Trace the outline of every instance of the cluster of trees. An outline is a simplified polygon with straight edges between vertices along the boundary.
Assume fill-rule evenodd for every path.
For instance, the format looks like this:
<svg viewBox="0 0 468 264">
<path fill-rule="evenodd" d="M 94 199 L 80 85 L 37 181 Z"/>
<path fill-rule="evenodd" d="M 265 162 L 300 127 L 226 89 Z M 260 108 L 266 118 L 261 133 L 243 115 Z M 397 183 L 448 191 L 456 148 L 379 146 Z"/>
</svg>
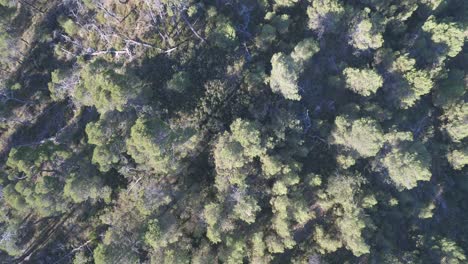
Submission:
<svg viewBox="0 0 468 264">
<path fill-rule="evenodd" d="M 0 263 L 223 263 L 468 263 L 468 203 L 468 137 L 467 12 L 464 0 L 355 0 L 253 0 L 235 1 L 177 0 L 106 1 L 98 0 L 0 0 L 0 199 Z"/>
</svg>

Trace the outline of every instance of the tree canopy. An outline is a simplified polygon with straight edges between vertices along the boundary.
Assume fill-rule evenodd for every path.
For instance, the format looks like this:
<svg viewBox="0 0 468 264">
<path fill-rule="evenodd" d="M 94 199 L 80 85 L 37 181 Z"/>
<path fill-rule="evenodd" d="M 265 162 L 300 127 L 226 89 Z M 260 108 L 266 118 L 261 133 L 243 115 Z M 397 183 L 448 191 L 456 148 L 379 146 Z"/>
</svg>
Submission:
<svg viewBox="0 0 468 264">
<path fill-rule="evenodd" d="M 468 263 L 468 143 L 467 6 L 465 0 L 224 0 L 117 0 L 0 0 L 0 212 L 0 263 L 149 264 L 333 263 L 394 264 Z"/>
</svg>

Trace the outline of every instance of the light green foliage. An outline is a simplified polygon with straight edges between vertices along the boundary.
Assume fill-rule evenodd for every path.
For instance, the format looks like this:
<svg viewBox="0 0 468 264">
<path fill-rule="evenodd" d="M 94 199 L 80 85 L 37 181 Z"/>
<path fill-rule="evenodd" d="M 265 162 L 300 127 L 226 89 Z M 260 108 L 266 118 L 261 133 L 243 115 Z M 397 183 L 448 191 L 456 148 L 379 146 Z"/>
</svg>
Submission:
<svg viewBox="0 0 468 264">
<path fill-rule="evenodd" d="M 465 0 L 215 0 L 118 0 L 49 1 L 45 0 L 0 0 L 0 212 L 0 262 L 103 264 L 209 264 L 276 263 L 467 264 L 468 228 L 466 224 L 468 151 L 466 48 L 467 30 Z"/>
<path fill-rule="evenodd" d="M 51 82 L 49 82 L 48 87 L 51 94 L 52 99 L 56 101 L 60 101 L 65 99 L 70 96 L 71 96 L 75 88 L 78 83 L 78 74 L 67 71 L 58 69 L 51 72 Z"/>
<path fill-rule="evenodd" d="M 213 243 L 217 243 L 221 242 L 221 234 L 219 228 L 219 220 L 222 210 L 219 205 L 214 203 L 210 203 L 210 204 L 205 205 L 203 214 L 204 216 L 205 221 L 207 224 L 207 231 L 206 235 L 209 240 Z"/>
<path fill-rule="evenodd" d="M 374 27 L 372 23 L 369 19 L 364 19 L 356 24 L 350 31 L 350 35 L 351 39 L 350 38 L 349 44 L 359 50 L 363 50 L 374 49 L 380 48 L 383 44 L 383 37 L 380 32 L 376 32 Z"/>
<path fill-rule="evenodd" d="M 315 216 L 311 210 L 310 209 L 306 201 L 301 197 L 301 198 L 293 200 L 290 209 L 291 212 L 292 210 L 292 217 L 296 223 L 297 222 L 300 225 L 305 225 L 308 221 L 312 220 Z"/>
<path fill-rule="evenodd" d="M 349 176 L 351 175 L 346 175 L 342 176 L 334 176 L 329 179 L 325 191 L 326 195 L 324 199 L 320 200 L 321 207 L 327 210 L 332 208 L 336 204 L 340 204 L 345 212 L 352 212 L 357 209 L 357 204 L 354 203 L 355 195 L 360 191 L 360 187 L 364 181 L 364 180 L 361 176 L 357 175 Z"/>
<path fill-rule="evenodd" d="M 291 56 L 286 55 L 283 53 L 274 54 L 271 60 L 272 68 L 270 80 L 270 86 L 273 92 L 282 94 L 286 99 L 293 100 L 299 100 L 302 98 L 299 94 L 298 80 L 299 78 L 295 63 Z"/>
<path fill-rule="evenodd" d="M 354 158 L 352 154 L 351 155 L 345 154 L 338 154 L 336 157 L 337 164 L 342 168 L 345 169 L 349 168 L 355 164 L 356 162 L 355 156 Z"/>
<path fill-rule="evenodd" d="M 447 154 L 447 158 L 449 162 L 453 169 L 458 170 L 462 170 L 467 164 L 468 166 L 468 147 L 464 146 L 466 147 L 460 149 L 456 149 L 452 151 Z"/>
<path fill-rule="evenodd" d="M 413 139 L 413 134 L 410 132 L 395 131 L 391 131 L 384 135 L 384 137 L 386 142 L 388 142 L 391 144 L 397 144 L 402 141 L 412 141 Z"/>
<path fill-rule="evenodd" d="M 261 157 L 262 166 L 262 170 L 266 177 L 270 177 L 276 175 L 281 172 L 281 171 L 286 170 L 286 166 L 283 165 L 278 157 L 265 155 Z"/>
<path fill-rule="evenodd" d="M 215 146 L 213 154 L 215 162 L 217 175 L 216 180 L 216 186 L 220 192 L 226 192 L 230 185 L 236 185 L 242 187 L 244 184 L 244 180 L 247 175 L 249 169 L 249 165 L 253 160 L 255 158 L 263 155 L 266 151 L 261 142 L 260 131 L 258 125 L 252 122 L 240 119 L 236 119 L 231 125 L 231 132 L 225 132 L 218 140 Z"/>
<path fill-rule="evenodd" d="M 251 160 L 244 155 L 242 146 L 238 142 L 232 141 L 226 132 L 218 141 L 215 147 L 214 154 L 217 175 L 215 181 L 215 185 L 219 192 L 226 192 L 231 185 L 243 186 L 246 175 L 246 169 L 245 167 Z"/>
<path fill-rule="evenodd" d="M 358 204 L 359 199 L 360 187 L 364 180 L 359 175 L 351 176 L 346 175 L 344 176 L 335 176 L 329 179 L 325 192 L 326 195 L 322 197 L 319 203 L 326 211 L 339 204 L 340 209 L 336 211 L 337 217 L 335 221 L 335 225 L 339 231 L 339 237 L 345 247 L 350 250 L 356 256 L 360 256 L 364 254 L 369 253 L 370 247 L 367 245 L 362 236 L 362 231 L 366 226 L 365 221 L 363 217 L 363 213 Z M 338 242 L 332 238 L 327 238 L 323 243 L 322 247 L 325 247 L 325 251 L 333 251 L 337 249 L 336 247 L 340 246 Z M 323 237 L 319 229 L 315 235 L 321 235 L 317 238 Z"/>
<path fill-rule="evenodd" d="M 110 187 L 104 185 L 101 178 L 99 176 L 83 175 L 80 176 L 73 172 L 66 181 L 63 192 L 64 192 L 64 196 L 70 197 L 75 203 L 79 203 L 84 202 L 88 200 L 95 201 L 99 199 L 102 199 L 106 201 L 110 201 L 111 190 Z"/>
<path fill-rule="evenodd" d="M 354 92 L 359 94 L 363 96 L 369 96 L 375 94 L 378 89 L 382 87 L 383 81 L 382 77 L 377 73 L 373 70 L 367 69 L 358 69 L 349 67 L 344 70 L 343 73 L 346 79 L 346 87 Z"/>
<path fill-rule="evenodd" d="M 93 163 L 98 163 L 102 171 L 107 171 L 110 169 L 110 165 L 119 161 L 119 157 L 116 153 L 105 147 L 106 143 L 110 138 L 110 135 L 106 135 L 105 131 L 100 122 L 90 123 L 86 126 L 86 133 L 88 136 L 88 142 L 91 144 L 98 145 L 94 148 L 93 159 Z"/>
<path fill-rule="evenodd" d="M 49 176 L 44 176 L 39 179 L 34 187 L 34 191 L 35 195 L 32 197 L 27 197 L 26 201 L 30 204 L 31 207 L 38 211 L 38 213 L 44 216 L 47 216 L 66 211 L 68 206 L 62 199 L 61 195 L 63 188 L 63 184 L 57 178 Z"/>
<path fill-rule="evenodd" d="M 65 212 L 69 206 L 62 196 L 63 185 L 57 178 L 49 176 L 42 176 L 34 184 L 19 182 L 16 185 L 10 184 L 5 187 L 3 191 L 4 198 L 7 204 L 13 208 L 21 212 L 28 210 L 33 210 L 39 215 L 44 217 L 56 215 Z"/>
<path fill-rule="evenodd" d="M 171 143 L 174 141 L 175 137 L 174 133 L 170 130 L 169 126 L 161 120 L 157 119 L 152 120 L 145 118 L 138 118 L 131 130 L 131 135 L 127 142 L 127 152 L 133 157 L 137 163 L 148 166 L 157 172 L 163 173 L 167 173 L 171 168 L 172 148 Z"/>
<path fill-rule="evenodd" d="M 398 199 L 397 199 L 393 197 L 388 201 L 388 204 L 391 206 L 397 206 L 399 203 Z"/>
<path fill-rule="evenodd" d="M 159 248 L 160 244 L 161 235 L 161 231 L 157 220 L 155 219 L 154 219 L 149 221 L 148 225 L 147 230 L 144 236 L 145 243 L 155 249 Z"/>
<path fill-rule="evenodd" d="M 145 183 L 138 192 L 128 192 L 126 191 L 120 192 L 117 198 L 113 200 L 116 210 L 107 210 L 103 212 L 99 216 L 100 223 L 108 227 L 101 237 L 102 242 L 98 243 L 95 248 L 93 254 L 95 263 L 139 263 L 139 254 L 132 250 L 133 246 L 138 242 L 144 245 L 144 237 L 149 219 L 146 211 L 141 209 L 141 204 L 149 202 L 148 197 L 151 201 L 152 209 L 154 212 L 160 205 L 165 203 L 165 196 L 155 191 L 155 185 L 153 181 L 142 179 Z"/>
<path fill-rule="evenodd" d="M 295 5 L 299 0 L 274 0 L 275 6 L 280 7 L 290 7 Z"/>
<path fill-rule="evenodd" d="M 370 253 L 370 247 L 365 241 L 362 236 L 362 231 L 366 226 L 365 222 L 361 219 L 357 218 L 360 216 L 357 213 L 353 214 L 346 213 L 343 217 L 338 219 L 336 222 L 337 226 L 340 231 L 342 238 L 343 243 L 347 249 L 351 250 L 355 256 L 360 256 L 364 254 Z"/>
<path fill-rule="evenodd" d="M 3 226 L 0 232 L 1 232 L 0 237 L 0 249 L 8 254 L 8 255 L 13 256 L 20 256 L 22 253 L 22 248 L 17 245 L 17 242 L 19 238 L 18 235 L 18 227 L 15 225 L 10 225 L 6 226 Z"/>
<path fill-rule="evenodd" d="M 287 220 L 287 217 L 282 214 L 278 214 L 274 216 L 272 220 L 272 226 L 273 228 L 280 237 L 284 239 L 290 239 L 291 236 L 289 228 L 289 224 Z"/>
<path fill-rule="evenodd" d="M 316 187 L 321 185 L 322 183 L 322 179 L 320 175 L 314 174 L 311 174 L 307 175 L 307 184 L 313 187 Z"/>
<path fill-rule="evenodd" d="M 265 238 L 266 245 L 269 252 L 274 254 L 275 253 L 283 253 L 285 249 L 280 237 L 272 235 L 270 235 Z"/>
<path fill-rule="evenodd" d="M 467 258 L 463 249 L 454 241 L 447 238 L 439 238 L 436 240 L 434 240 L 438 238 L 433 238 L 433 244 L 434 244 L 431 248 L 432 251 L 438 253 L 441 259 L 441 263 L 454 264 L 459 264 L 466 263 Z"/>
<path fill-rule="evenodd" d="M 342 116 L 338 116 L 335 120 L 335 126 L 331 135 L 331 142 L 334 144 L 339 145 L 352 152 L 359 157 L 366 158 L 375 156 L 382 146 L 383 144 L 383 134 L 379 124 L 374 120 L 370 118 L 362 118 L 355 120 Z"/>
<path fill-rule="evenodd" d="M 276 196 L 272 197 L 270 201 L 274 215 L 272 219 L 272 227 L 275 231 L 278 237 L 271 237 L 267 243 L 270 252 L 282 252 L 286 247 L 286 249 L 294 247 L 296 243 L 293 238 L 294 228 L 295 225 L 304 225 L 309 221 L 314 218 L 314 214 L 309 208 L 308 204 L 300 195 L 290 198 L 286 195 L 288 186 L 298 184 L 299 180 L 295 181 L 282 180 L 276 182 L 273 191 Z M 278 186 L 282 186 L 280 191 Z"/>
<path fill-rule="evenodd" d="M 258 232 L 253 235 L 251 239 L 252 249 L 251 247 L 253 257 L 263 257 L 265 254 L 266 249 L 266 245 L 264 240 L 264 236 L 263 232 Z"/>
<path fill-rule="evenodd" d="M 400 55 L 392 62 L 391 69 L 389 70 L 404 73 L 414 70 L 415 64 L 416 62 L 414 58 L 409 57 L 409 54 L 402 54 L 404 55 Z"/>
<path fill-rule="evenodd" d="M 271 203 L 273 208 L 273 212 L 275 215 L 273 218 L 273 228 L 279 236 L 286 239 L 290 237 L 288 219 L 287 210 L 290 200 L 289 202 L 288 198 L 284 195 L 273 198 L 270 202 Z"/>
<path fill-rule="evenodd" d="M 14 7 L 16 3 L 14 2 L 16 1 L 6 0 L 0 0 L 0 5 L 3 7 Z"/>
<path fill-rule="evenodd" d="M 76 35 L 78 33 L 79 29 L 79 27 L 75 24 L 73 20 L 69 18 L 68 18 L 63 17 L 59 19 L 60 26 L 61 26 L 67 35 L 72 36 Z"/>
<path fill-rule="evenodd" d="M 368 7 L 372 7 L 378 10 L 379 15 L 383 15 L 387 19 L 391 21 L 393 26 L 392 30 L 402 30 L 402 28 L 398 28 L 403 26 L 402 22 L 407 21 L 418 7 L 421 2 L 436 1 L 440 0 L 431 0 L 413 1 L 415 0 L 401 2 L 396 5 L 392 1 L 384 0 L 361 0 L 360 2 Z"/>
<path fill-rule="evenodd" d="M 73 264 L 86 264 L 91 263 L 91 258 L 87 256 L 86 255 L 83 249 L 77 253 L 75 255 L 73 259 Z"/>
<path fill-rule="evenodd" d="M 283 53 L 277 53 L 273 55 L 271 60 L 272 68 L 270 79 L 270 86 L 273 92 L 282 94 L 286 99 L 293 100 L 300 100 L 298 81 L 299 75 L 304 69 L 304 63 L 320 50 L 316 40 L 309 38 L 298 43 L 295 47 L 290 56 Z"/>
<path fill-rule="evenodd" d="M 424 219 L 432 218 L 434 213 L 435 212 L 433 212 L 436 206 L 435 205 L 432 201 L 431 203 L 430 203 L 426 206 L 422 208 L 421 209 L 418 215 L 419 218 Z"/>
<path fill-rule="evenodd" d="M 412 106 L 419 100 L 421 96 L 426 94 L 430 92 L 433 86 L 433 82 L 430 78 L 429 74 L 425 71 L 416 69 L 415 66 L 416 61 L 412 58 L 410 58 L 408 54 L 403 54 L 405 55 L 398 56 L 394 61 L 391 66 L 391 71 L 400 74 L 402 77 L 401 81 L 395 84 L 395 86 L 392 92 L 400 107 L 404 109 L 408 108 Z"/>
<path fill-rule="evenodd" d="M 24 147 L 22 148 L 13 148 L 9 153 L 8 159 L 6 164 L 7 166 L 27 175 L 30 176 L 36 171 L 31 169 L 36 167 L 42 162 L 37 160 L 43 155 L 39 155 L 40 151 L 32 151 L 31 148 Z"/>
<path fill-rule="evenodd" d="M 424 145 L 419 142 L 403 142 L 394 147 L 382 160 L 382 164 L 386 169 L 391 180 L 397 189 L 401 190 L 408 189 L 414 189 L 417 185 L 418 181 L 429 181 L 432 175 L 430 169 L 431 157 Z"/>
<path fill-rule="evenodd" d="M 299 65 L 301 65 L 311 58 L 315 54 L 320 51 L 320 49 L 317 42 L 312 38 L 307 38 L 298 43 L 291 54 L 291 56 L 295 62 Z"/>
<path fill-rule="evenodd" d="M 246 249 L 246 245 L 244 241 L 240 238 L 235 238 L 230 236 L 226 238 L 226 249 L 222 257 L 225 261 L 225 263 L 230 264 L 234 264 L 243 262 L 242 261 L 244 256 L 244 252 Z"/>
<path fill-rule="evenodd" d="M 224 171 L 228 171 L 240 168 L 250 160 L 243 155 L 243 147 L 239 142 L 233 141 L 228 133 L 226 133 L 221 137 L 220 137 L 215 147 L 214 154 L 215 161 L 218 174 Z"/>
<path fill-rule="evenodd" d="M 452 106 L 445 111 L 443 117 L 445 121 L 443 127 L 450 138 L 454 142 L 459 142 L 468 137 L 468 104 L 464 103 L 460 103 Z"/>
<path fill-rule="evenodd" d="M 251 224 L 255 222 L 256 213 L 262 209 L 257 205 L 257 201 L 252 197 L 248 196 L 246 197 L 241 197 L 234 207 L 233 214 L 234 212 L 235 217 L 244 221 L 249 224 Z"/>
<path fill-rule="evenodd" d="M 80 84 L 76 87 L 74 95 L 75 99 L 85 105 L 95 106 L 101 114 L 111 110 L 123 111 L 127 103 L 137 98 L 143 90 L 143 85 L 136 77 L 129 73 L 125 74 L 112 67 L 102 60 L 97 60 L 92 63 L 87 65 L 81 70 L 80 79 Z"/>
<path fill-rule="evenodd" d="M 7 204 L 13 208 L 21 212 L 25 211 L 28 209 L 28 205 L 27 205 L 25 200 L 21 195 L 21 194 L 16 191 L 14 185 L 10 184 L 10 185 L 5 186 L 2 191 L 3 198 L 6 203 Z"/>
<path fill-rule="evenodd" d="M 231 125 L 232 139 L 240 143 L 244 150 L 245 155 L 250 158 L 256 157 L 262 155 L 265 151 L 261 144 L 261 140 L 260 129 L 258 124 L 240 119 L 236 119 Z"/>
<path fill-rule="evenodd" d="M 340 240 L 335 238 L 329 234 L 330 233 L 324 231 L 324 229 L 320 226 L 316 226 L 315 228 L 314 237 L 314 241 L 318 244 L 320 253 L 325 254 L 334 252 L 343 246 L 341 241 Z"/>
<path fill-rule="evenodd" d="M 158 118 L 148 118 L 142 117 L 137 119 L 131 129 L 130 136 L 126 143 L 127 149 L 127 153 L 132 156 L 135 161 L 142 166 L 150 169 L 156 173 L 161 174 L 165 174 L 178 169 L 178 165 L 175 159 L 175 153 L 181 152 L 184 147 L 184 143 L 190 144 L 190 140 L 194 135 L 190 129 L 172 130 L 168 125 Z"/>
<path fill-rule="evenodd" d="M 446 54 L 450 57 L 455 57 L 462 49 L 466 37 L 466 33 L 460 27 L 458 24 L 452 22 L 452 23 L 437 22 L 434 16 L 430 16 L 427 20 L 422 27 L 423 30 L 431 35 L 431 39 L 434 43 L 438 44 L 442 44 L 445 50 Z"/>
<path fill-rule="evenodd" d="M 288 191 L 287 185 L 282 181 L 276 181 L 274 185 L 273 186 L 272 191 L 274 195 L 286 195 Z"/>
<path fill-rule="evenodd" d="M 124 138 L 128 136 L 130 132 L 131 124 L 134 119 L 133 114 L 123 113 L 112 111 L 101 115 L 101 118 L 96 122 L 92 122 L 88 123 L 85 130 L 87 135 L 89 144 L 95 145 L 92 160 L 93 163 L 99 165 L 100 171 L 107 172 L 120 161 L 120 153 L 125 152 L 125 143 Z"/>
<path fill-rule="evenodd" d="M 307 12 L 309 19 L 309 24 L 308 22 L 310 28 L 319 32 L 330 32 L 332 33 L 338 30 L 339 23 L 344 14 L 345 10 L 343 5 L 340 0 L 322 0 L 318 1 L 312 1 L 311 5 L 308 7 Z"/>
<path fill-rule="evenodd" d="M 367 195 L 369 196 L 365 196 L 362 200 L 362 207 L 365 208 L 371 208 L 378 204 L 378 202 L 375 197 L 374 195 Z"/>
<path fill-rule="evenodd" d="M 421 2 L 428 6 L 432 10 L 436 10 L 439 5 L 444 1 L 440 0 L 422 0 Z"/>
<path fill-rule="evenodd" d="M 54 169 L 60 164 L 70 157 L 71 154 L 61 146 L 51 142 L 47 142 L 36 147 L 30 146 L 25 146 L 11 149 L 6 165 L 11 168 L 17 173 L 24 173 L 27 177 L 31 177 L 41 171 L 41 170 Z"/>
<path fill-rule="evenodd" d="M 277 235 L 281 238 L 278 242 L 282 244 L 281 248 L 292 248 L 295 244 L 294 240 L 292 240 L 292 231 L 290 226 L 292 225 L 292 220 L 290 215 L 288 215 L 288 210 L 291 206 L 291 202 L 286 195 L 279 196 L 273 197 L 270 201 L 274 215 L 272 219 L 272 227 L 275 231 Z"/>
<path fill-rule="evenodd" d="M 111 149 L 101 146 L 97 146 L 94 148 L 92 162 L 99 165 L 101 171 L 105 172 L 110 170 L 112 166 L 112 164 L 115 164 L 119 162 L 119 156 L 116 152 L 112 152 Z"/>
<path fill-rule="evenodd" d="M 413 91 L 416 96 L 419 96 L 427 94 L 431 89 L 433 85 L 433 83 L 426 72 L 422 71 L 411 71 L 407 73 L 406 72 L 405 77 L 411 86 Z"/>
</svg>

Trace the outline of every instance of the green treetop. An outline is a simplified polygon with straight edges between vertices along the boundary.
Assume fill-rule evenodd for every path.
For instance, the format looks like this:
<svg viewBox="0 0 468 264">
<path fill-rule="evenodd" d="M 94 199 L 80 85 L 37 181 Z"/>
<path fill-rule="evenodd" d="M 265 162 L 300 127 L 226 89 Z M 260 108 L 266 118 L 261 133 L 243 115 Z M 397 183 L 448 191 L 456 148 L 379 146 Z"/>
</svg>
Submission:
<svg viewBox="0 0 468 264">
<path fill-rule="evenodd" d="M 110 187 L 104 185 L 102 180 L 98 175 L 94 176 L 88 175 L 78 175 L 74 173 L 67 178 L 66 183 L 64 187 L 64 195 L 71 198 L 75 203 L 80 203 L 89 200 L 94 201 L 102 199 L 109 201 L 111 193 Z"/>
<path fill-rule="evenodd" d="M 393 146 L 391 151 L 385 155 L 381 161 L 382 164 L 386 170 L 391 180 L 398 190 L 412 189 L 417 186 L 418 181 L 429 181 L 432 175 L 430 170 L 431 156 L 423 144 L 419 142 L 411 142 L 406 141 L 398 143 L 394 148 Z"/>
<path fill-rule="evenodd" d="M 356 24 L 350 31 L 350 39 L 349 44 L 359 50 L 363 50 L 374 49 L 380 48 L 383 44 L 383 37 L 380 32 L 376 32 L 372 23 L 370 19 L 364 19 Z"/>
<path fill-rule="evenodd" d="M 382 86 L 383 80 L 381 76 L 373 70 L 367 69 L 346 68 L 343 72 L 346 79 L 346 87 L 351 90 L 363 96 L 369 96 L 375 94 L 378 89 Z"/>
<path fill-rule="evenodd" d="M 466 36 L 466 32 L 463 31 L 458 24 L 453 22 L 449 23 L 437 22 L 434 16 L 430 16 L 421 29 L 431 35 L 431 40 L 435 43 L 443 46 L 446 52 L 447 56 L 451 57 L 455 57 L 462 49 Z"/>
<path fill-rule="evenodd" d="M 316 229 L 316 239 L 325 238 L 325 242 L 318 241 L 324 252 L 331 252 L 337 249 L 343 245 L 348 249 L 357 257 L 370 252 L 370 247 L 366 243 L 362 236 L 362 232 L 366 225 L 362 210 L 358 204 L 362 202 L 360 186 L 364 183 L 363 178 L 358 175 L 344 175 L 342 176 L 334 176 L 329 179 L 324 193 L 319 195 L 320 199 L 319 202 L 322 208 L 328 210 L 338 206 L 334 211 L 335 215 L 334 224 L 339 232 L 338 238 L 341 242 L 331 237 L 326 238 L 323 233 L 321 229 Z"/>
<path fill-rule="evenodd" d="M 320 51 L 320 49 L 318 43 L 312 38 L 306 38 L 298 43 L 291 54 L 291 56 L 295 62 L 300 66 L 297 67 L 302 68 L 301 66 L 315 54 Z"/>
<path fill-rule="evenodd" d="M 71 156 L 70 152 L 66 150 L 63 146 L 57 145 L 51 142 L 47 142 L 38 146 L 25 146 L 17 148 L 14 148 L 10 151 L 6 165 L 12 169 L 14 173 L 24 173 L 25 176 L 30 177 L 42 172 L 53 172 Z M 14 178 L 15 174 L 10 175 Z"/>
<path fill-rule="evenodd" d="M 156 173 L 160 173 L 165 174 L 177 169 L 177 162 L 175 159 L 175 154 L 178 150 L 178 148 L 190 139 L 193 134 L 187 130 L 175 131 L 170 128 L 169 125 L 158 118 L 150 118 L 142 117 L 137 119 L 131 129 L 130 136 L 126 143 L 127 149 L 127 153 L 132 156 L 136 163 L 142 166 L 150 169 Z"/>
<path fill-rule="evenodd" d="M 293 100 L 300 100 L 298 81 L 299 76 L 304 69 L 305 62 L 310 59 L 313 55 L 319 51 L 319 47 L 315 40 L 309 38 L 298 43 L 295 47 L 290 56 L 283 53 L 277 53 L 273 55 L 271 60 L 272 68 L 270 79 L 270 86 L 273 92 L 282 94 L 286 99 Z"/>
<path fill-rule="evenodd" d="M 345 9 L 343 3 L 339 0 L 323 0 L 319 1 L 312 1 L 311 5 L 308 7 L 307 12 L 309 20 L 309 26 L 310 28 L 319 32 L 328 32 L 332 33 L 338 31 L 338 28 L 340 21 L 344 15 Z"/>
<path fill-rule="evenodd" d="M 384 139 L 382 131 L 378 122 L 370 118 L 362 118 L 354 120 L 344 116 L 338 116 L 335 120 L 335 125 L 330 138 L 332 144 L 338 145 L 344 149 L 345 153 L 349 151 L 349 156 L 354 159 L 359 157 L 366 158 L 372 157 L 376 155 L 383 145 L 383 139 Z"/>
<path fill-rule="evenodd" d="M 452 151 L 447 154 L 447 158 L 452 167 L 456 170 L 460 170 L 464 168 L 468 163 L 468 148 L 466 145 L 465 147 L 460 149 L 456 149 Z"/>
<path fill-rule="evenodd" d="M 282 7 L 290 7 L 294 5 L 299 1 L 297 0 L 274 0 L 275 6 Z"/>
<path fill-rule="evenodd" d="M 411 107 L 420 99 L 420 97 L 430 92 L 433 86 L 433 82 L 430 77 L 427 71 L 415 69 L 416 60 L 412 58 L 407 54 L 398 55 L 391 65 L 390 71 L 396 75 L 397 82 L 389 87 L 391 88 L 390 92 L 392 97 L 396 100 L 398 106 L 404 109 Z"/>
<path fill-rule="evenodd" d="M 282 94 L 286 99 L 293 100 L 299 100 L 302 98 L 299 94 L 298 80 L 299 78 L 295 63 L 293 59 L 289 56 L 282 53 L 274 54 L 271 60 L 272 68 L 270 80 L 270 86 L 273 92 Z"/>
<path fill-rule="evenodd" d="M 236 185 L 240 187 L 244 185 L 244 180 L 250 167 L 249 165 L 255 157 L 261 156 L 266 152 L 262 145 L 259 127 L 255 123 L 240 119 L 236 119 L 231 125 L 231 132 L 225 132 L 218 140 L 214 149 L 214 156 L 217 174 L 216 181 L 216 185 L 219 191 L 223 192 L 227 190 L 230 185 Z"/>
<path fill-rule="evenodd" d="M 454 142 L 459 142 L 468 137 L 468 104 L 464 103 L 465 102 L 460 102 L 460 103 L 452 106 L 445 111 L 443 117 L 444 122 L 443 127 L 450 138 Z"/>
<path fill-rule="evenodd" d="M 124 74 L 116 70 L 116 66 L 112 67 L 102 60 L 97 60 L 92 63 L 85 66 L 81 71 L 80 80 L 80 84 L 76 87 L 74 97 L 84 105 L 95 106 L 101 114 L 111 110 L 123 111 L 128 102 L 137 98 L 143 90 L 143 86 L 141 83 L 136 77 L 129 73 Z"/>
<path fill-rule="evenodd" d="M 108 171 L 116 164 L 120 161 L 120 154 L 125 151 L 125 139 L 130 133 L 131 125 L 135 118 L 133 114 L 129 113 L 114 111 L 109 111 L 102 115 L 98 121 L 88 123 L 85 130 L 88 138 L 88 143 L 95 146 L 92 159 L 93 163 L 99 165 L 99 169 L 104 172 Z"/>
</svg>

